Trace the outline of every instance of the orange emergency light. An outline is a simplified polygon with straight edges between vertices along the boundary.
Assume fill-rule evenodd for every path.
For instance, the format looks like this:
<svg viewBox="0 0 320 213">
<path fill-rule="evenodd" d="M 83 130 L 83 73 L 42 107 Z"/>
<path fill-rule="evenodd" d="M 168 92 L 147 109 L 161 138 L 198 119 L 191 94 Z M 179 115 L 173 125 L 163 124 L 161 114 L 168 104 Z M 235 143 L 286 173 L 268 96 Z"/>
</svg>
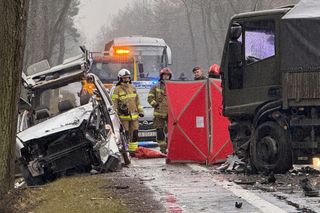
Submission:
<svg viewBox="0 0 320 213">
<path fill-rule="evenodd" d="M 115 49 L 115 54 L 118 55 L 126 55 L 130 53 L 130 50 L 126 49 Z"/>
</svg>

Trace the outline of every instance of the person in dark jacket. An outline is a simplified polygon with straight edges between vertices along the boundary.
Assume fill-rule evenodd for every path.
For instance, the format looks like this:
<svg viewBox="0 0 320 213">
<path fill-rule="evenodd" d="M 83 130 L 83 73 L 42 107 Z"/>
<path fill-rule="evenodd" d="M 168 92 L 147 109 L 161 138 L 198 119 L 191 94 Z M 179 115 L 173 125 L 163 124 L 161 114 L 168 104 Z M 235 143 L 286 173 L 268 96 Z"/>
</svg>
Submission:
<svg viewBox="0 0 320 213">
<path fill-rule="evenodd" d="M 197 66 L 195 67 L 194 67 L 192 71 L 194 75 L 194 80 L 205 80 L 206 78 L 204 75 L 202 70 L 201 67 Z"/>
</svg>

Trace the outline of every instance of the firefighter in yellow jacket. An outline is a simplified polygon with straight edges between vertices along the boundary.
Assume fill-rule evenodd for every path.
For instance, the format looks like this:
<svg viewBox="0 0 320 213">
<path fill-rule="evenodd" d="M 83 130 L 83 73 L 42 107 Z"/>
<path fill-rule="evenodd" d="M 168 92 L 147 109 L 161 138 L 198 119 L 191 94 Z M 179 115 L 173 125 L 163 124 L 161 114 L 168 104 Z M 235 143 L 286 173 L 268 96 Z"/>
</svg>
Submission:
<svg viewBox="0 0 320 213">
<path fill-rule="evenodd" d="M 157 139 L 160 147 L 160 151 L 164 153 L 166 153 L 167 148 L 166 135 L 167 130 L 168 108 L 167 99 L 165 87 L 165 82 L 166 80 L 170 80 L 172 76 L 172 73 L 170 69 L 166 67 L 167 68 L 163 68 L 160 72 L 160 79 L 158 83 L 150 89 L 150 91 L 148 95 L 148 102 L 154 109 L 154 117 L 153 124 L 155 129 L 156 127 L 157 131 Z"/>
<path fill-rule="evenodd" d="M 126 131 L 129 141 L 129 149 L 128 147 L 130 153 L 134 153 L 138 146 L 138 141 L 137 143 L 138 135 L 138 131 L 139 125 L 138 118 L 144 116 L 143 112 L 143 108 L 141 104 L 135 87 L 131 83 L 130 75 L 130 71 L 126 69 L 121 69 L 118 73 L 118 82 L 114 90 L 112 97 L 114 107 Z"/>
</svg>

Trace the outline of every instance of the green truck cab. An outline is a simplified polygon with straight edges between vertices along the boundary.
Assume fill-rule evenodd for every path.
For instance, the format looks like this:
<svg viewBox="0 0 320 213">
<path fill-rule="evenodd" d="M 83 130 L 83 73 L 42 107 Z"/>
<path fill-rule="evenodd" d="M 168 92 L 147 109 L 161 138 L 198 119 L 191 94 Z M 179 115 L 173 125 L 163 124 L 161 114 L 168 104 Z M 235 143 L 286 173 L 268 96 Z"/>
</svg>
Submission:
<svg viewBox="0 0 320 213">
<path fill-rule="evenodd" d="M 270 170 L 279 173 L 287 172 L 296 163 L 304 164 L 312 162 L 312 158 L 320 154 L 320 44 L 319 40 L 320 20 L 320 2 L 309 0 L 303 0 L 296 5 L 270 10 L 245 13 L 239 14 L 232 17 L 227 35 L 221 64 L 222 72 L 223 100 L 223 114 L 230 119 L 231 123 L 229 127 L 230 136 L 237 154 L 250 162 L 253 167 L 259 171 Z"/>
</svg>

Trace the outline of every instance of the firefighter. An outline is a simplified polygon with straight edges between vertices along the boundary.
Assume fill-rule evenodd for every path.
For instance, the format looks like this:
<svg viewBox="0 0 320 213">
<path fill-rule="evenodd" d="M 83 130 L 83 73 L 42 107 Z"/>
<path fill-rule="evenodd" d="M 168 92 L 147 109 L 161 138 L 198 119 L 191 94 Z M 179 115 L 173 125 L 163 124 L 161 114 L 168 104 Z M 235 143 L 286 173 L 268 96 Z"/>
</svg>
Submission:
<svg viewBox="0 0 320 213">
<path fill-rule="evenodd" d="M 206 78 L 204 75 L 202 70 L 201 67 L 197 66 L 195 67 L 194 67 L 192 71 L 194 75 L 194 80 L 205 80 Z"/>
<path fill-rule="evenodd" d="M 211 78 L 215 78 L 219 79 L 220 77 L 220 66 L 218 64 L 214 64 L 210 66 L 208 73 L 208 77 Z"/>
<path fill-rule="evenodd" d="M 150 91 L 148 95 L 148 102 L 154 109 L 154 117 L 153 124 L 155 129 L 156 127 L 157 131 L 157 139 L 160 147 L 160 151 L 165 154 L 167 149 L 166 134 L 167 130 L 168 108 L 167 99 L 166 95 L 165 86 L 165 82 L 166 80 L 170 80 L 172 77 L 172 73 L 170 69 L 166 67 L 166 68 L 161 69 L 160 74 L 160 79 L 158 83 L 150 89 Z"/>
<path fill-rule="evenodd" d="M 118 83 L 117 83 L 112 96 L 112 100 L 114 104 L 114 107 L 124 127 L 129 140 L 128 149 L 132 156 L 138 147 L 138 141 L 137 143 L 138 135 L 138 131 L 139 125 L 138 118 L 144 116 L 142 104 L 141 106 L 140 102 L 139 97 L 137 93 L 136 88 L 131 84 L 130 71 L 126 69 L 121 69 L 118 73 Z"/>
</svg>

